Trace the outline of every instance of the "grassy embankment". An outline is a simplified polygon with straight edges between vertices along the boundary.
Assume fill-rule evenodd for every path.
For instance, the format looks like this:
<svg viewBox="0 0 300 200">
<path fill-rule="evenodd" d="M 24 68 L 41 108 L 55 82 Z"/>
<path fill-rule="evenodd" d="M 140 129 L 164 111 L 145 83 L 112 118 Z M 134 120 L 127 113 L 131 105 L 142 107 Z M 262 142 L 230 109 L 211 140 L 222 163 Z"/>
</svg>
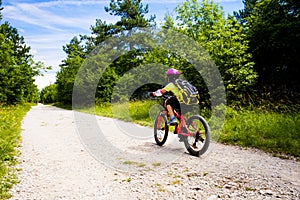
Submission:
<svg viewBox="0 0 300 200">
<path fill-rule="evenodd" d="M 245 147 L 252 147 L 264 150 L 264 151 L 273 153 L 276 156 L 283 157 L 288 157 L 292 156 L 297 158 L 299 161 L 300 155 L 300 112 L 299 107 L 280 109 L 275 110 L 270 108 L 262 108 L 264 107 L 247 109 L 234 109 L 227 107 L 225 124 L 218 140 L 219 142 L 229 144 L 237 145 Z M 119 104 L 111 106 L 110 104 L 104 104 L 96 106 L 93 110 L 83 110 L 86 112 L 94 113 L 98 115 L 117 118 L 126 121 L 130 121 L 148 126 L 153 126 L 154 119 L 149 118 L 149 114 L 149 110 L 156 110 L 159 108 L 153 109 L 149 109 L 158 102 L 148 101 L 141 102 L 135 102 L 123 104 Z M 117 112 L 112 112 L 112 107 L 116 111 Z M 150 116 L 155 116 L 151 112 Z M 207 115 L 203 117 L 209 118 Z"/>
<path fill-rule="evenodd" d="M 31 106 L 28 103 L 23 105 L 9 106 L 0 105 L 0 199 L 6 199 L 10 198 L 9 190 L 17 181 L 15 170 L 15 166 L 17 163 L 16 156 L 18 152 L 16 148 L 20 144 L 21 138 L 20 134 L 21 130 L 21 123 L 25 115 L 29 110 Z"/>
<path fill-rule="evenodd" d="M 229 109 L 227 111 L 227 115 L 223 130 L 220 136 L 220 142 L 243 146 L 246 147 L 252 147 L 264 150 L 264 151 L 271 152 L 276 156 L 285 158 L 287 155 L 296 157 L 299 161 L 300 155 L 300 111 L 289 111 L 283 112 L 267 110 L 264 110 L 260 108 L 256 108 L 249 110 L 244 109 L 240 110 Z"/>
</svg>

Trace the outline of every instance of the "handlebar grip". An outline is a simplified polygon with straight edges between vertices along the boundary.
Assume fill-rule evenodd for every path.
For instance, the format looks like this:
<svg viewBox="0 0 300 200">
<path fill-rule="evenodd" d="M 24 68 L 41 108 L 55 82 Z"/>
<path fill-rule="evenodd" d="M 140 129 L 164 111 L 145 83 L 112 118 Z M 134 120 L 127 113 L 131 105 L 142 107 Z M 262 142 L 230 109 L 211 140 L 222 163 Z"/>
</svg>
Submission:
<svg viewBox="0 0 300 200">
<path fill-rule="evenodd" d="M 155 97 L 153 93 L 154 92 L 148 92 L 148 96 L 151 97 Z"/>
</svg>

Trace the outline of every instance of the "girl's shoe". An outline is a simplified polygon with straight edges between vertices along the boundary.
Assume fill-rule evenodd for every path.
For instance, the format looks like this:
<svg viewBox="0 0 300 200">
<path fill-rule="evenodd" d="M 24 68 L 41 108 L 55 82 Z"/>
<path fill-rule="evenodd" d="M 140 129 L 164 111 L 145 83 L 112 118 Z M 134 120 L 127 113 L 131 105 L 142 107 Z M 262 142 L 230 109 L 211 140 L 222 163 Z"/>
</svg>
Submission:
<svg viewBox="0 0 300 200">
<path fill-rule="evenodd" d="M 177 123 L 176 118 L 174 115 L 173 118 L 172 116 L 168 122 L 168 125 L 175 125 L 173 124 Z"/>
</svg>

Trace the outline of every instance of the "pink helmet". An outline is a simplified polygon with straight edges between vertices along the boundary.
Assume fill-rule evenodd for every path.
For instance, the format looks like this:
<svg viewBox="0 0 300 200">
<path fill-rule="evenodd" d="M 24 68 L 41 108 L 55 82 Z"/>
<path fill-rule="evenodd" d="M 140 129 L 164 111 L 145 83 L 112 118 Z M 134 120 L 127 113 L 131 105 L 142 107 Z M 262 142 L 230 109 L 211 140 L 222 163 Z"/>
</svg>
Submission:
<svg viewBox="0 0 300 200">
<path fill-rule="evenodd" d="M 180 72 L 177 70 L 173 68 L 171 68 L 167 70 L 166 74 L 167 76 L 170 75 L 180 75 Z"/>
</svg>

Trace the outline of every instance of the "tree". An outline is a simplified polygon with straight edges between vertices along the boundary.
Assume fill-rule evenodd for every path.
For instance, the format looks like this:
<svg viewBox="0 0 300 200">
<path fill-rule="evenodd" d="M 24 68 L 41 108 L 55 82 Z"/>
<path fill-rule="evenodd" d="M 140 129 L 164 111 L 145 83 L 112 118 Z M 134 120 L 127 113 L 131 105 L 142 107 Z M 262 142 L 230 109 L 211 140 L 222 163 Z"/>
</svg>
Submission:
<svg viewBox="0 0 300 200">
<path fill-rule="evenodd" d="M 40 95 L 40 101 L 43 103 L 53 103 L 58 102 L 58 93 L 57 86 L 56 84 L 52 84 L 48 86 L 47 86 L 41 90 Z"/>
<path fill-rule="evenodd" d="M 42 72 L 52 68 L 51 67 L 47 67 L 41 62 L 35 62 L 32 55 L 30 53 L 30 47 L 26 45 L 23 36 L 19 35 L 18 30 L 12 26 L 7 22 L 1 23 L 2 17 L 1 12 L 3 8 L 1 7 L 2 1 L 0 0 L 0 66 L 0 103 L 14 104 L 22 102 L 35 102 L 39 99 L 37 86 L 34 83 L 34 77 L 42 74 Z"/>
<path fill-rule="evenodd" d="M 243 10 L 235 11 L 234 10 L 234 15 L 237 20 L 243 25 L 246 25 L 247 21 L 246 18 L 250 16 L 253 11 L 255 7 L 255 5 L 258 0 L 243 0 L 244 8 Z"/>
<path fill-rule="evenodd" d="M 250 41 L 249 46 L 249 52 L 252 53 L 255 64 L 255 68 L 259 75 L 259 88 L 262 93 L 271 93 L 272 98 L 282 98 L 287 95 L 293 98 L 289 100 L 296 99 L 294 95 L 300 92 L 299 70 L 300 60 L 299 56 L 300 48 L 300 2 L 296 0 L 244 0 L 244 9 L 234 14 L 237 18 L 245 27 L 247 38 Z"/>
<path fill-rule="evenodd" d="M 80 40 L 74 38 L 64 49 L 68 56 L 61 66 L 61 70 L 57 74 L 57 82 L 59 95 L 64 103 L 71 103 L 75 78 L 80 67 L 85 62 L 85 58 L 89 53 L 93 54 L 98 47 L 104 41 L 113 36 L 128 37 L 132 34 L 132 30 L 139 27 L 139 28 L 153 26 L 155 25 L 154 20 L 155 16 L 151 16 L 147 19 L 144 15 L 148 13 L 148 5 L 144 6 L 141 2 L 141 0 L 111 0 L 109 6 L 105 7 L 105 11 L 112 15 L 121 17 L 115 24 L 108 24 L 100 19 L 96 19 L 96 24 L 91 27 L 91 36 L 80 36 Z M 102 69 L 95 69 L 85 71 L 86 75 L 85 77 L 79 77 L 76 87 L 80 89 L 82 92 L 90 87 L 88 81 L 93 80 L 97 80 L 97 75 L 102 74 L 97 87 L 96 98 L 100 101 L 110 101 L 113 88 L 115 83 L 121 75 L 138 64 L 136 58 L 139 53 L 134 47 L 134 43 L 121 42 L 115 45 L 121 49 L 129 49 L 132 51 L 127 55 L 125 55 L 112 62 L 108 69 L 104 73 Z M 95 59 L 91 59 L 91 61 L 97 63 L 97 56 Z"/>
<path fill-rule="evenodd" d="M 26 47 L 23 37 L 19 35 L 17 29 L 10 26 L 8 22 L 6 22 L 0 25 L 0 102 L 5 102 L 11 104 L 21 102 L 32 101 L 36 101 L 38 96 L 37 91 L 36 85 L 34 85 L 34 81 L 33 77 L 40 73 L 39 69 L 43 66 L 39 63 L 34 62 L 31 54 L 29 54 L 30 47 Z"/>
<path fill-rule="evenodd" d="M 150 16 L 150 18 L 146 20 L 145 16 L 149 11 L 148 5 L 144 6 L 141 2 L 141 0 L 112 0 L 110 3 L 109 7 L 105 7 L 105 11 L 110 13 L 110 15 L 119 16 L 121 17 L 120 21 L 116 22 L 115 26 L 117 27 L 118 32 L 123 31 L 130 31 L 135 28 L 137 27 L 141 28 L 145 27 L 149 27 L 151 25 L 155 25 L 154 22 L 155 16 Z"/>
<path fill-rule="evenodd" d="M 61 68 L 56 77 L 56 82 L 58 93 L 59 101 L 67 104 L 71 104 L 72 100 L 72 95 L 75 78 L 80 67 L 83 62 L 86 55 L 85 48 L 83 44 L 81 44 L 81 40 L 78 39 L 78 37 L 74 37 L 70 42 L 70 43 L 63 47 L 63 49 L 67 55 L 67 58 L 63 60 L 63 62 L 60 66 Z"/>
<path fill-rule="evenodd" d="M 86 40 L 90 51 L 89 52 L 95 48 L 95 47 L 108 38 L 117 33 L 117 30 L 113 24 L 107 24 L 106 21 L 102 21 L 101 19 L 96 19 L 96 24 L 93 26 L 91 26 L 92 36 L 93 37 L 84 36 L 84 37 Z"/>
<path fill-rule="evenodd" d="M 214 3 L 213 1 L 203 0 L 201 4 L 194 0 L 187 0 L 176 7 L 176 25 L 169 15 L 166 19 L 165 27 L 173 26 L 172 28 L 182 32 L 195 40 L 204 47 L 206 51 L 210 54 L 218 67 L 223 79 L 227 92 L 228 100 L 241 100 L 252 93 L 253 86 L 256 81 L 256 74 L 253 69 L 253 62 L 251 62 L 251 54 L 247 53 L 248 46 L 248 42 L 242 26 L 238 24 L 236 20 L 230 15 L 226 20 L 224 17 L 224 13 L 221 7 Z"/>
<path fill-rule="evenodd" d="M 93 37 L 86 38 L 93 41 L 95 46 L 99 44 L 110 36 L 119 34 L 120 33 L 128 33 L 127 37 L 130 36 L 132 30 L 136 28 L 143 28 L 153 26 L 155 26 L 155 16 L 151 16 L 148 19 L 144 17 L 149 11 L 148 5 L 143 5 L 140 0 L 111 0 L 110 5 L 105 7 L 105 11 L 111 15 L 120 17 L 120 20 L 113 24 L 112 23 L 108 24 L 100 19 L 96 19 L 96 25 L 91 27 Z M 131 45 L 130 49 L 132 50 L 133 48 Z"/>
</svg>

